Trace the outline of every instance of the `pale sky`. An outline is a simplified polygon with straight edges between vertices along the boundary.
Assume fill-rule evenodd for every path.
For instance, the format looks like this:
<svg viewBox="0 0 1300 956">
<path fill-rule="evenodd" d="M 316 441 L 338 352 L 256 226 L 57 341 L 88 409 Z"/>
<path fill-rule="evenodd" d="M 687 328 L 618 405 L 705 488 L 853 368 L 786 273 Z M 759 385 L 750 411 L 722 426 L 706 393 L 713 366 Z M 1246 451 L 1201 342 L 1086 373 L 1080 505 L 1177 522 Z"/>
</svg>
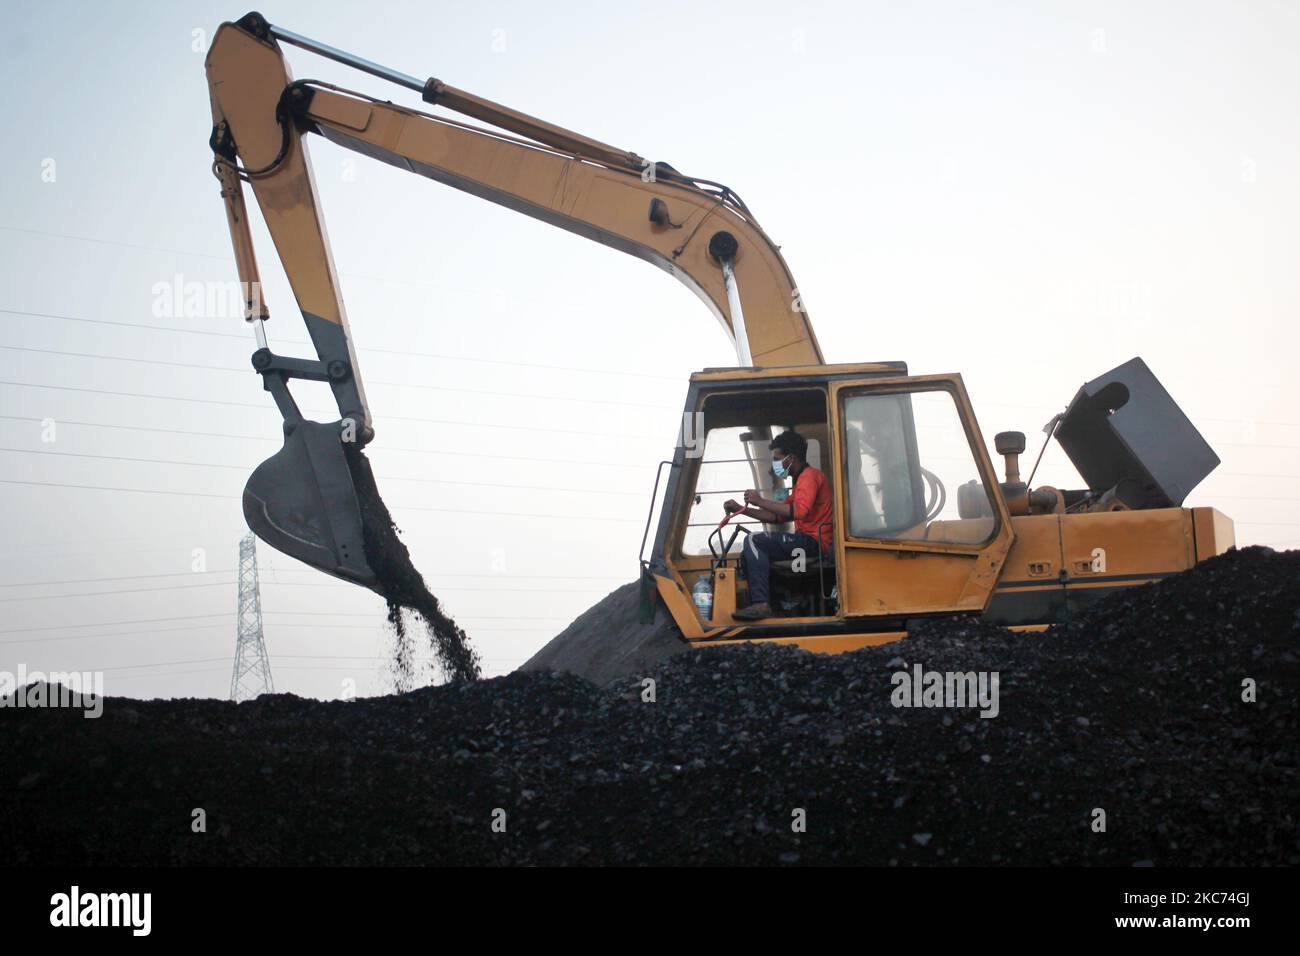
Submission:
<svg viewBox="0 0 1300 956">
<path fill-rule="evenodd" d="M 1300 7 L 1287 3 L 906 3 L 406 4 L 275 3 L 259 8 L 272 22 L 421 78 L 428 75 L 736 190 L 786 255 L 828 361 L 907 360 L 913 373 L 961 372 L 988 442 L 998 430 L 1024 430 L 1031 464 L 1045 423 L 1086 380 L 1141 355 L 1224 461 L 1187 502 L 1215 505 L 1236 520 L 1237 542 L 1300 547 L 1300 415 L 1296 380 L 1300 170 Z M 248 365 L 252 335 L 236 316 L 167 315 L 158 287 L 237 278 L 211 161 L 203 46 L 219 24 L 248 10 L 209 2 L 10 3 L 0 44 L 0 472 L 0 670 L 103 670 L 109 695 L 225 697 L 234 647 L 239 493 L 250 469 L 279 446 L 279 416 Z M 690 371 L 736 361 L 718 322 L 691 292 L 640 261 L 313 138 L 310 151 L 378 435 L 369 450 L 385 496 L 426 579 L 479 647 L 491 675 L 509 671 L 611 588 L 632 579 L 656 463 L 670 454 Z M 332 698 L 350 677 L 361 694 L 383 692 L 387 639 L 376 595 L 321 575 L 261 545 L 262 599 L 276 690 Z M 274 346 L 306 356 L 305 332 L 264 229 L 255 223 Z M 292 70 L 414 106 L 418 96 L 289 47 Z M 1062 451 L 1050 447 L 1037 483 L 1079 486 Z M 332 408 L 324 389 L 295 385 L 303 407 Z"/>
</svg>

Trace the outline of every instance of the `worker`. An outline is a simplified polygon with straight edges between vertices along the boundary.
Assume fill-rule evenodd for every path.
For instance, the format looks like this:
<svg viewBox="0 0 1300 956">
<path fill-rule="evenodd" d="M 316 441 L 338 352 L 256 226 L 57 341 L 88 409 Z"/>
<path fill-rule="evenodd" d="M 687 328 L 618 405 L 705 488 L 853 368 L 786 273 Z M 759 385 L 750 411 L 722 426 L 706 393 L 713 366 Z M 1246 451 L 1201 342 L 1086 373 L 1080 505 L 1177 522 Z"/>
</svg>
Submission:
<svg viewBox="0 0 1300 956">
<path fill-rule="evenodd" d="M 793 430 L 786 430 L 771 441 L 772 469 L 777 478 L 792 477 L 794 490 L 782 500 L 772 500 L 751 489 L 744 493 L 745 505 L 730 499 L 723 504 L 728 514 L 738 512 L 768 524 L 782 524 L 794 520 L 794 533 L 761 532 L 748 535 L 742 551 L 742 564 L 749 588 L 750 604 L 734 612 L 734 619 L 756 620 L 773 616 L 769 601 L 770 570 L 772 561 L 791 560 L 799 550 L 809 562 L 831 547 L 832 502 L 829 482 L 822 471 L 806 463 L 807 440 Z"/>
</svg>

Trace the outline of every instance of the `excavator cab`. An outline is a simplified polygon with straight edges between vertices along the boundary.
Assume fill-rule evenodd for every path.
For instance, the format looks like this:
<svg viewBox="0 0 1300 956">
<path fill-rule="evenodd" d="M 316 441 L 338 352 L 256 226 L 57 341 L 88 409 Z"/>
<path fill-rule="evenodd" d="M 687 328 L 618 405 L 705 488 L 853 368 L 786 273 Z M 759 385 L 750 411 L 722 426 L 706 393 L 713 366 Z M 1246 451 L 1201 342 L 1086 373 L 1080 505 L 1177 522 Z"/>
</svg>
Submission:
<svg viewBox="0 0 1300 956">
<path fill-rule="evenodd" d="M 669 464 L 658 529 L 645 567 L 687 640 L 705 643 L 773 637 L 838 650 L 893 638 L 915 616 L 984 611 L 1013 540 L 1011 517 L 959 375 L 909 376 L 903 362 L 782 368 L 710 370 L 693 375 L 684 415 L 683 439 Z M 723 520 L 722 502 L 754 486 L 766 497 L 780 497 L 767 446 L 773 433 L 791 426 L 809 441 L 808 463 L 823 470 L 833 490 L 834 516 L 829 554 L 774 564 L 772 583 L 774 617 L 751 623 L 734 619 L 732 613 L 747 602 L 740 552 L 746 534 L 794 527 L 766 527 L 747 518 Z M 713 598 L 707 613 L 691 599 L 702 578 Z"/>
</svg>

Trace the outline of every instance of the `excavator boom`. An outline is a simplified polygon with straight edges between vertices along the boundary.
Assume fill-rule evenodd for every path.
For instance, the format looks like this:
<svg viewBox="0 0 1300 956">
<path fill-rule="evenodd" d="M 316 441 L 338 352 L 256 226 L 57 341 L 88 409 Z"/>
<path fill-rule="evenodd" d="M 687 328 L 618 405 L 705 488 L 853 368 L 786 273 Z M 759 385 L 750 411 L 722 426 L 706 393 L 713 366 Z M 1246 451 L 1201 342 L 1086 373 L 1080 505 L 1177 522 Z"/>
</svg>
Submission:
<svg viewBox="0 0 1300 956">
<path fill-rule="evenodd" d="M 366 445 L 374 433 L 303 134 L 315 133 L 344 147 L 502 205 L 653 263 L 676 277 L 699 295 L 733 339 L 741 366 L 819 365 L 824 361 L 789 267 L 736 194 L 715 182 L 687 177 L 678 171 L 430 79 L 420 80 L 267 23 L 257 12 L 220 27 L 206 61 L 214 127 L 211 141 L 241 281 L 250 292 L 246 319 L 255 326 L 259 347 L 252 360 L 285 419 L 285 446 L 255 471 L 244 491 L 244 511 L 250 527 L 273 546 L 327 572 L 374 588 L 375 576 L 364 555 L 365 526 L 350 467 L 366 467 L 364 456 L 345 454 L 345 444 Z M 315 360 L 279 356 L 268 348 L 261 324 L 270 317 L 263 300 L 242 188 L 251 187 L 295 295 L 317 355 Z M 489 125 L 480 127 L 321 82 L 293 80 L 279 43 L 293 44 L 419 93 L 423 101 Z M 304 420 L 287 386 L 294 377 L 328 382 L 341 416 L 333 424 Z"/>
</svg>

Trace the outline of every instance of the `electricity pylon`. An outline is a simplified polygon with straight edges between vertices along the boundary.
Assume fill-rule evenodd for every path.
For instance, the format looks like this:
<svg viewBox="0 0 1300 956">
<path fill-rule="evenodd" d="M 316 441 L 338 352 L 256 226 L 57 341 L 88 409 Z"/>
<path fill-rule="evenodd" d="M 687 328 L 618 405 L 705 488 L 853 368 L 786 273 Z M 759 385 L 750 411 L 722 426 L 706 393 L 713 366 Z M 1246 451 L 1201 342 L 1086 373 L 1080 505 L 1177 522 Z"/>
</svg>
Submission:
<svg viewBox="0 0 1300 956">
<path fill-rule="evenodd" d="M 274 693 L 274 687 L 263 635 L 255 536 L 250 532 L 239 544 L 237 643 L 230 699 L 237 702 L 252 699 L 264 693 Z"/>
</svg>

